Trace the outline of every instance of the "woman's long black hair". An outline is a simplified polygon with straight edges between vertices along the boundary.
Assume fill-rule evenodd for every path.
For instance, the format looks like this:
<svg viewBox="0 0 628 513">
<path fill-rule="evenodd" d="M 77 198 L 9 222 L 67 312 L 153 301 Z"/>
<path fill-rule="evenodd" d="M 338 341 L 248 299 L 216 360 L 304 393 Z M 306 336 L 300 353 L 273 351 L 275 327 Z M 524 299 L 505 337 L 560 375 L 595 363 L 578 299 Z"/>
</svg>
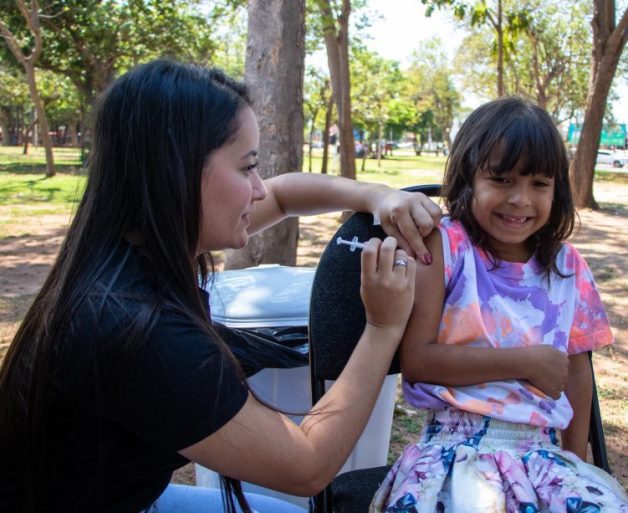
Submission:
<svg viewBox="0 0 628 513">
<path fill-rule="evenodd" d="M 6 355 L 0 374 L 0 454 L 8 444 L 18 448 L 22 457 L 15 470 L 25 487 L 26 511 L 39 511 L 38 496 L 47 477 L 44 473 L 46 453 L 46 387 L 55 353 L 63 342 L 63 336 L 76 309 L 106 267 L 113 252 L 125 238 L 140 236 L 142 251 L 152 262 L 151 276 L 159 294 L 165 295 L 209 333 L 213 331 L 207 318 L 207 306 L 198 291 L 199 276 L 206 283 L 211 265 L 209 255 L 197 255 L 202 208 L 200 191 L 203 166 L 207 156 L 231 140 L 239 128 L 238 115 L 243 107 L 251 104 L 247 89 L 218 70 L 161 60 L 137 67 L 118 79 L 100 100 L 95 113 L 94 146 L 89 162 L 86 189 L 51 272 L 22 323 Z M 226 480 L 228 509 L 235 512 L 231 492 L 245 510 L 250 512 L 237 481 Z M 143 325 L 134 325 L 131 339 L 136 343 L 143 343 L 150 314 Z"/>
<path fill-rule="evenodd" d="M 533 103 L 518 97 L 505 97 L 487 103 L 474 110 L 464 122 L 455 138 L 447 162 L 443 190 L 445 205 L 452 219 L 459 220 L 464 226 L 473 242 L 491 254 L 486 235 L 472 214 L 473 182 L 477 172 L 487 167 L 492 152 L 499 147 L 502 157 L 497 167 L 491 166 L 491 173 L 500 175 L 513 169 L 518 163 L 522 164 L 522 174 L 540 174 L 554 178 L 555 187 L 550 216 L 547 223 L 528 240 L 530 248 L 547 276 L 552 271 L 564 277 L 556 264 L 556 257 L 563 243 L 573 231 L 575 220 L 575 212 L 569 180 L 569 164 L 565 146 L 560 134 L 548 113 Z"/>
</svg>

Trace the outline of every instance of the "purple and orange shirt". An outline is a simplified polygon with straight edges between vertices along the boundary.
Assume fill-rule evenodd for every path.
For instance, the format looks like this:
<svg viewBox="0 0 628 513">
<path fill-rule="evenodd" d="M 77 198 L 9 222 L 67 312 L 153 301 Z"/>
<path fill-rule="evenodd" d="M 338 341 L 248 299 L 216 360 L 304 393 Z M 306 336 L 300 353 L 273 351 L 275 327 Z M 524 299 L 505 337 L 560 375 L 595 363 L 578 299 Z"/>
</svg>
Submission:
<svg viewBox="0 0 628 513">
<path fill-rule="evenodd" d="M 551 273 L 549 281 L 534 257 L 524 263 L 500 261 L 496 267 L 483 250 L 473 245 L 461 223 L 444 218 L 439 226 L 442 237 L 444 254 L 445 299 L 437 343 L 500 348 L 521 347 L 546 344 L 569 354 L 576 354 L 612 343 L 612 333 L 589 267 L 575 248 L 570 243 L 564 243 L 557 256 L 558 267 L 566 278 Z M 403 389 L 407 401 L 415 407 L 426 409 L 441 409 L 449 406 L 511 422 L 565 429 L 572 418 L 573 411 L 564 393 L 555 401 L 525 380 L 508 380 L 469 386 L 449 386 L 421 383 L 409 383 L 404 380 Z"/>
</svg>

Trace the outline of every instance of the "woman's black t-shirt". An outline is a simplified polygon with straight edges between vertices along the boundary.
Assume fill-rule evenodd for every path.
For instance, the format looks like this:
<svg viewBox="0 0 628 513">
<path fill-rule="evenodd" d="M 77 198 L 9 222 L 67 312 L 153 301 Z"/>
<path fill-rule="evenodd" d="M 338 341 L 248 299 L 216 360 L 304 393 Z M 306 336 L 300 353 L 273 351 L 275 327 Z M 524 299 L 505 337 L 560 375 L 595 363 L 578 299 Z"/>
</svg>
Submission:
<svg viewBox="0 0 628 513">
<path fill-rule="evenodd" d="M 224 353 L 210 335 L 188 316 L 158 296 L 147 269 L 147 262 L 133 248 L 126 246 L 115 253 L 109 272 L 103 274 L 82 303 L 74 317 L 61 350 L 54 360 L 53 371 L 48 388 L 48 439 L 46 511 L 124 512 L 137 512 L 149 506 L 167 486 L 175 469 L 188 462 L 176 452 L 207 437 L 225 424 L 242 408 L 248 393 L 232 359 Z M 139 325 L 144 327 L 146 335 L 143 341 L 133 337 Z"/>
</svg>

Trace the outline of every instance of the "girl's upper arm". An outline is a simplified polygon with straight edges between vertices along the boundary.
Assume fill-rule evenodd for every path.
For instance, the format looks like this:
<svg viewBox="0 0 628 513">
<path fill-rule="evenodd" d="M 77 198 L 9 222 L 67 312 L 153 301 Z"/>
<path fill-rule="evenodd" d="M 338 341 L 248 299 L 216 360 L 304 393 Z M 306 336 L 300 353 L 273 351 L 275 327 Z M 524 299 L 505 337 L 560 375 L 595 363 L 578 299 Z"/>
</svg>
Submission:
<svg viewBox="0 0 628 513">
<path fill-rule="evenodd" d="M 313 495 L 322 489 L 333 476 L 326 477 L 321 469 L 325 467 L 325 455 L 317 454 L 312 445 L 300 428 L 284 415 L 261 404 L 250 394 L 242 409 L 226 424 L 217 431 L 195 444 L 178 452 L 184 457 L 227 476 L 296 495 Z"/>
<path fill-rule="evenodd" d="M 415 296 L 413 309 L 400 347 L 400 360 L 403 376 L 412 381 L 413 369 L 422 362 L 421 353 L 421 348 L 427 344 L 436 343 L 437 339 L 445 296 L 444 261 L 442 242 L 442 236 L 439 230 L 435 228 L 425 240 L 425 244 L 432 256 L 432 265 L 426 265 L 417 259 Z"/>
</svg>

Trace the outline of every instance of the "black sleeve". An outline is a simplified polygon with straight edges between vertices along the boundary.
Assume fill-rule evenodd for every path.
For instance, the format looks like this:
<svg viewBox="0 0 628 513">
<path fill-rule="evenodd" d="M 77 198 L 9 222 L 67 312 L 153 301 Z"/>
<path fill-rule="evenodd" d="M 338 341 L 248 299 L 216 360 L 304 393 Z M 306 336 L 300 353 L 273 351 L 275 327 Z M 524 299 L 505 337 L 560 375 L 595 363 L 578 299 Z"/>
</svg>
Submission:
<svg viewBox="0 0 628 513">
<path fill-rule="evenodd" d="M 178 451 L 199 441 L 216 431 L 230 420 L 242 407 L 247 398 L 248 390 L 241 378 L 237 364 L 229 352 L 219 346 L 218 342 L 183 315 L 170 312 L 161 315 L 147 340 L 136 353 L 128 365 L 123 365 L 121 374 L 106 394 L 106 414 L 147 442 L 162 449 Z"/>
</svg>

